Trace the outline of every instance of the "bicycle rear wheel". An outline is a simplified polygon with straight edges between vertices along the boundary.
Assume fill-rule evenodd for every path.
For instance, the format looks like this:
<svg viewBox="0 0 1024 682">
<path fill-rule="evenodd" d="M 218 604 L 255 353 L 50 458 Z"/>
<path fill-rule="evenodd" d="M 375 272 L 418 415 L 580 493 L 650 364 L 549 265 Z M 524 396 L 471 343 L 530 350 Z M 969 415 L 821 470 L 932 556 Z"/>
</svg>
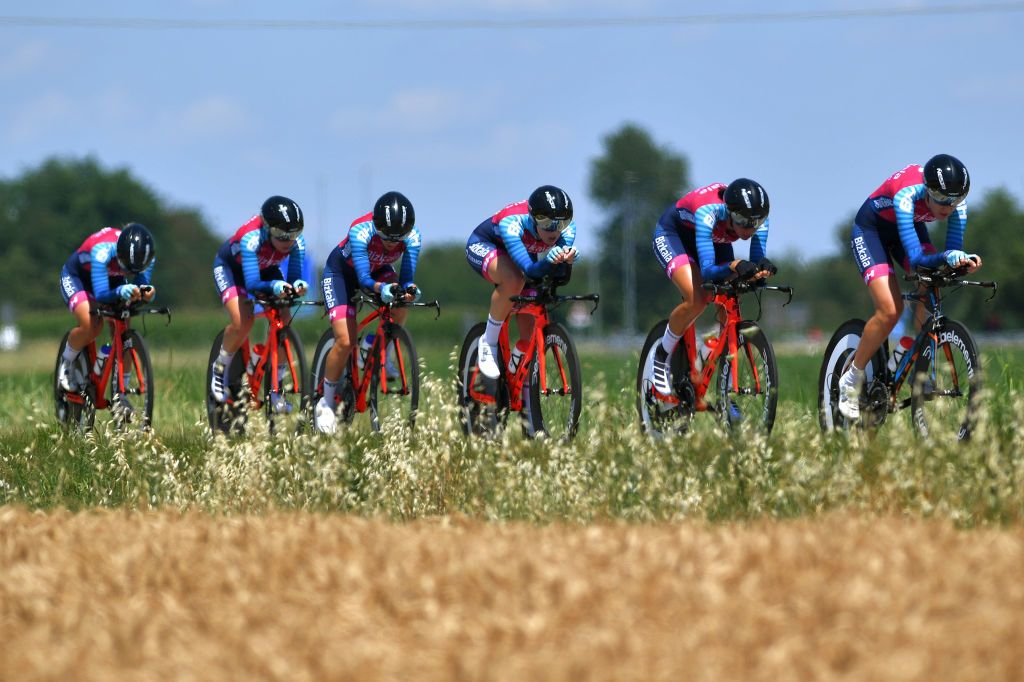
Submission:
<svg viewBox="0 0 1024 682">
<path fill-rule="evenodd" d="M 559 324 L 551 323 L 544 330 L 543 356 L 545 371 L 543 382 L 540 373 L 540 360 L 534 357 L 529 386 L 523 388 L 528 402 L 523 408 L 533 436 L 544 434 L 551 438 L 566 442 L 572 440 L 577 433 L 582 407 L 583 391 L 579 358 L 573 341 L 568 332 Z"/>
<path fill-rule="evenodd" d="M 308 423 L 315 429 L 314 416 L 313 412 L 317 403 L 323 396 L 323 382 L 325 377 L 327 357 L 335 343 L 333 330 L 329 328 L 322 334 L 314 353 L 309 385 L 310 395 L 308 402 Z M 336 416 L 338 421 L 347 424 L 352 423 L 355 412 L 355 397 L 351 379 L 350 359 L 346 363 L 345 368 L 340 378 L 336 393 Z M 358 340 L 352 352 L 358 352 Z"/>
<path fill-rule="evenodd" d="M 720 356 L 718 366 L 718 412 L 721 420 L 729 429 L 750 428 L 770 433 L 774 424 L 778 398 L 778 367 L 772 346 L 759 326 L 749 320 L 737 323 L 737 341 L 736 376 L 733 376 L 733 363 L 726 352 Z"/>
<path fill-rule="evenodd" d="M 227 372 L 227 387 L 228 400 L 223 403 L 217 402 L 211 393 L 212 367 L 219 354 L 223 339 L 223 331 L 221 331 L 213 342 L 207 366 L 205 390 L 208 421 L 213 432 L 221 432 L 225 434 L 244 434 L 247 418 L 247 390 L 243 390 L 243 383 L 245 376 L 245 368 L 241 352 L 236 353 Z"/>
<path fill-rule="evenodd" d="M 636 406 L 642 429 L 651 436 L 658 437 L 668 434 L 683 434 L 688 430 L 695 402 L 695 395 L 692 384 L 689 379 L 689 364 L 687 360 L 684 340 L 680 341 L 670 361 L 670 368 L 674 387 L 673 391 L 679 402 L 673 403 L 663 401 L 654 395 L 652 372 L 655 351 L 663 336 L 668 320 L 662 320 L 654 325 L 647 336 L 640 355 L 637 373 L 636 389 L 637 393 Z"/>
<path fill-rule="evenodd" d="M 297 432 L 302 430 L 307 409 L 307 393 L 308 369 L 301 340 L 297 333 L 290 327 L 284 327 L 277 332 L 277 369 L 273 368 L 268 360 L 263 378 L 264 407 L 269 427 L 272 433 L 278 431 L 282 425 L 290 426 L 290 431 Z M 277 372 L 279 390 L 275 396 L 273 390 L 273 371 Z"/>
<path fill-rule="evenodd" d="M 84 349 L 72 364 L 70 372 L 73 387 L 80 389 L 70 395 L 60 386 L 58 379 L 58 371 L 70 332 L 66 332 L 59 345 L 53 377 L 55 411 L 58 422 L 67 427 L 87 431 L 93 428 L 95 417 L 95 389 L 89 378 L 88 356 Z"/>
<path fill-rule="evenodd" d="M 110 381 L 110 400 L 112 413 L 115 425 L 120 429 L 135 428 L 146 430 L 151 427 L 154 402 L 153 370 L 148 350 L 141 335 L 134 330 L 129 329 L 123 339 L 123 371 L 113 354 L 110 359 L 113 363 Z M 123 372 L 123 391 L 120 390 L 119 377 Z"/>
<path fill-rule="evenodd" d="M 938 339 L 934 362 L 930 343 L 916 360 L 911 376 L 912 388 L 911 406 L 913 422 L 919 434 L 924 438 L 969 440 L 975 424 L 982 382 L 981 362 L 976 344 L 968 329 L 961 323 L 948 319 L 942 321 L 935 332 Z"/>
<path fill-rule="evenodd" d="M 839 380 L 852 363 L 855 350 L 860 342 L 865 322 L 859 319 L 850 319 L 839 326 L 826 347 L 818 381 L 818 401 L 819 425 L 823 431 L 848 430 L 857 424 L 842 415 L 838 410 L 839 394 Z M 874 397 L 873 403 L 883 402 L 887 394 L 884 384 L 887 359 L 883 344 L 865 368 L 865 380 L 861 399 L 862 411 L 861 424 L 877 426 L 883 422 L 887 413 L 884 405 L 878 404 L 871 410 L 864 409 L 870 395 Z"/>
<path fill-rule="evenodd" d="M 486 329 L 486 323 L 478 323 L 468 332 L 462 345 L 458 368 L 458 398 L 462 413 L 461 418 L 464 433 L 468 435 L 493 436 L 500 432 L 507 420 L 508 404 L 507 391 L 503 379 L 489 380 L 477 369 L 477 347 L 479 339 Z M 503 365 L 504 361 L 499 352 L 499 366 Z"/>
<path fill-rule="evenodd" d="M 417 352 L 407 331 L 400 325 L 393 323 L 387 326 L 383 341 L 376 339 L 366 361 L 371 374 L 368 401 L 372 429 L 379 432 L 387 424 L 408 424 L 409 428 L 414 427 L 418 408 L 420 378 Z"/>
</svg>

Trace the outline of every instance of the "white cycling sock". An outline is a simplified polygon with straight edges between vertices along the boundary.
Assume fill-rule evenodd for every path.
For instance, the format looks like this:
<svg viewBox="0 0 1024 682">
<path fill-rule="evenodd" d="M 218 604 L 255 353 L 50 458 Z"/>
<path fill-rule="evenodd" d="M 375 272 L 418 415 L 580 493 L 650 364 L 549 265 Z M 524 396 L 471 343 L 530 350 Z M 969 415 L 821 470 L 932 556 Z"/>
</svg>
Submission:
<svg viewBox="0 0 1024 682">
<path fill-rule="evenodd" d="M 672 332 L 670 326 L 667 325 L 663 336 L 661 340 L 662 347 L 671 355 L 679 341 L 682 335 L 677 335 Z"/>
<path fill-rule="evenodd" d="M 323 385 L 323 397 L 328 406 L 333 409 L 336 396 L 336 391 L 339 381 L 331 381 L 324 378 Z"/>
<path fill-rule="evenodd" d="M 66 364 L 72 363 L 78 356 L 81 352 L 81 349 L 74 349 L 69 342 L 67 343 L 62 354 L 62 358 Z"/>
<path fill-rule="evenodd" d="M 222 345 L 219 351 L 217 361 L 221 363 L 225 368 L 225 370 L 230 367 L 232 361 L 236 353 L 234 352 L 228 353 Z"/>
<path fill-rule="evenodd" d="M 488 315 L 487 322 L 487 327 L 484 336 L 485 342 L 492 347 L 497 345 L 499 342 L 500 333 L 503 321 L 494 320 L 490 315 Z"/>
</svg>

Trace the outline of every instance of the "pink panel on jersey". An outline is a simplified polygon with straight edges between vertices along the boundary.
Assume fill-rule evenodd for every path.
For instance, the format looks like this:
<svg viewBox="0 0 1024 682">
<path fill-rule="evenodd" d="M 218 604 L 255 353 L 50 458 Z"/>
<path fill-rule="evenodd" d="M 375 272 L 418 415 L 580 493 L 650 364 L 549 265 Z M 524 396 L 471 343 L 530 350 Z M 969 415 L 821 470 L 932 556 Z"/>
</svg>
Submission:
<svg viewBox="0 0 1024 682">
<path fill-rule="evenodd" d="M 260 229 L 263 225 L 261 217 L 258 215 L 254 215 L 242 226 L 237 230 L 231 238 L 231 243 L 239 243 L 243 237 L 251 231 Z"/>
<path fill-rule="evenodd" d="M 106 227 L 89 236 L 82 244 L 77 251 L 79 253 L 89 253 L 96 245 L 101 243 L 116 242 L 120 234 L 121 230 L 113 227 Z"/>
<path fill-rule="evenodd" d="M 893 275 L 894 271 L 892 267 L 887 263 L 875 265 L 867 269 L 863 275 L 864 283 L 868 284 L 874 279 L 881 277 L 889 276 Z"/>
<path fill-rule="evenodd" d="M 94 299 L 85 291 L 79 291 L 70 298 L 68 305 L 69 311 L 73 312 L 76 307 L 85 300 L 91 301 Z"/>
<path fill-rule="evenodd" d="M 870 196 L 869 200 L 884 199 L 890 199 L 889 206 L 880 209 L 876 208 L 878 215 L 883 219 L 892 223 L 896 222 L 895 211 L 891 201 L 900 190 L 915 185 L 923 184 L 923 167 L 917 164 L 910 164 L 892 175 L 877 188 Z M 915 201 L 913 222 L 933 222 L 935 218 L 928 208 L 924 198 Z"/>
<path fill-rule="evenodd" d="M 496 284 L 491 278 L 488 273 L 489 266 L 500 254 L 504 254 L 506 251 L 499 249 L 493 249 L 484 258 L 481 268 L 482 273 L 486 280 L 494 284 Z"/>
<path fill-rule="evenodd" d="M 676 208 L 695 213 L 697 209 L 707 204 L 722 203 L 721 194 L 727 186 L 722 183 L 711 183 L 713 184 L 693 190 L 689 192 L 676 202 Z"/>
<path fill-rule="evenodd" d="M 337 319 L 344 318 L 355 318 L 356 314 L 356 307 L 345 304 L 346 305 L 335 306 L 329 310 L 329 318 L 332 322 Z"/>
<path fill-rule="evenodd" d="M 681 254 L 674 257 L 668 264 L 666 271 L 667 276 L 671 278 L 675 270 L 682 265 L 693 265 L 695 261 L 687 254 Z"/>
<path fill-rule="evenodd" d="M 496 225 L 500 223 L 505 217 L 513 215 L 525 215 L 529 213 L 528 205 L 528 201 L 524 200 L 519 202 L 513 203 L 506 206 L 492 217 L 492 224 Z"/>
<path fill-rule="evenodd" d="M 234 286 L 225 290 L 222 294 L 222 304 L 227 302 L 234 298 L 247 295 L 244 287 Z"/>
</svg>

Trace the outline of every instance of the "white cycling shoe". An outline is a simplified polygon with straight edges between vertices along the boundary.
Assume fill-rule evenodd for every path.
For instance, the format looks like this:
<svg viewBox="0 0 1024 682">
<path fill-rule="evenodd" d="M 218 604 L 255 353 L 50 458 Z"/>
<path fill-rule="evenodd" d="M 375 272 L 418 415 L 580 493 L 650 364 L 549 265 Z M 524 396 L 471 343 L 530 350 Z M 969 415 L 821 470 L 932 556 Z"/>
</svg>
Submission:
<svg viewBox="0 0 1024 682">
<path fill-rule="evenodd" d="M 495 359 L 493 349 L 486 341 L 482 335 L 478 342 L 478 367 L 481 373 L 488 379 L 495 380 L 499 378 L 500 374 L 500 369 Z"/>
<path fill-rule="evenodd" d="M 337 418 L 335 412 L 327 402 L 325 398 L 321 397 L 318 401 L 314 409 L 314 423 L 317 430 L 322 433 L 329 434 L 335 434 L 337 427 Z"/>
<path fill-rule="evenodd" d="M 860 419 L 860 389 L 863 382 L 863 374 L 859 377 L 855 376 L 852 367 L 841 376 L 839 384 L 839 399 L 837 407 L 840 413 L 845 417 L 850 420 L 856 421 Z"/>
</svg>

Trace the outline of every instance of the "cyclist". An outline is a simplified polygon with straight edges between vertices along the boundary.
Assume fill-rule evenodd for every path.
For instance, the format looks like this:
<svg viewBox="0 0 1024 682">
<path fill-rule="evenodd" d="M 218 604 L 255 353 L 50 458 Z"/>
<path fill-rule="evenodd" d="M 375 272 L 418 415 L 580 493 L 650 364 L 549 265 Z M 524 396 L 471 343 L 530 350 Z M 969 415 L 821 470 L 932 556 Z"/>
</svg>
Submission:
<svg viewBox="0 0 1024 682">
<path fill-rule="evenodd" d="M 482 222 L 471 234 L 466 245 L 467 260 L 474 270 L 495 286 L 491 299 L 486 331 L 478 343 L 478 368 L 488 379 L 497 379 L 500 374 L 494 349 L 498 344 L 501 327 L 514 306 L 510 297 L 520 293 L 528 281 L 554 274 L 567 281 L 569 267 L 579 255 L 574 245 L 576 230 L 571 199 L 562 189 L 551 185 L 543 185 L 532 192 L 527 200 L 511 204 Z M 514 371 L 532 333 L 533 318 L 527 315 L 518 316 L 519 339 L 509 360 L 510 371 Z"/>
<path fill-rule="evenodd" d="M 254 306 L 247 294 L 259 292 L 283 298 L 293 293 L 302 296 L 308 288 L 308 283 L 301 279 L 305 253 L 305 241 L 302 235 L 304 224 L 303 213 L 295 201 L 275 194 L 264 201 L 259 212 L 238 229 L 219 249 L 213 263 L 214 281 L 230 320 L 224 331 L 222 346 L 214 362 L 210 390 L 215 401 L 224 402 L 227 398 L 227 373 L 235 354 L 248 336 L 254 322 Z M 278 266 L 287 256 L 289 260 L 287 281 Z M 282 310 L 282 317 L 286 323 L 290 318 L 290 311 Z M 278 373 L 282 377 L 286 366 L 279 364 Z M 278 403 L 277 396 L 271 395 L 271 402 Z"/>
<path fill-rule="evenodd" d="M 155 255 L 155 245 L 152 235 L 144 225 L 132 222 L 120 228 L 105 227 L 89 236 L 68 258 L 61 271 L 61 292 L 69 309 L 76 318 L 77 326 L 70 332 L 58 370 L 58 381 L 63 390 L 72 391 L 70 369 L 81 351 L 98 337 L 103 327 L 102 317 L 92 315 L 92 302 L 109 303 L 119 300 L 126 302 L 142 300 L 147 302 L 153 299 L 156 289 L 150 284 Z M 134 275 L 133 282 L 127 282 L 128 275 Z"/>
<path fill-rule="evenodd" d="M 963 252 L 963 238 L 967 222 L 967 207 L 965 199 L 971 185 L 966 167 L 958 159 L 947 154 L 937 154 L 923 166 L 911 164 L 896 172 L 868 197 L 858 212 L 854 222 L 850 246 L 876 311 L 865 326 L 851 365 L 841 378 L 838 409 L 848 419 L 858 419 L 860 415 L 859 396 L 867 364 L 898 322 L 903 310 L 903 301 L 893 267 L 894 259 L 909 273 L 919 266 L 931 268 L 946 265 L 953 268 L 964 267 L 971 273 L 981 266 L 981 257 Z M 937 252 L 930 239 L 924 223 L 946 219 L 948 223 L 945 252 Z"/>
<path fill-rule="evenodd" d="M 360 288 L 374 290 L 385 304 L 397 300 L 391 285 L 397 281 L 403 290 L 413 292 L 398 294 L 399 299 L 418 301 L 423 293 L 413 282 L 422 241 L 420 230 L 415 227 L 415 213 L 411 202 L 400 192 L 390 190 L 377 199 L 372 211 L 352 221 L 346 237 L 329 254 L 323 273 L 322 284 L 325 302 L 334 335 L 334 344 L 327 355 L 323 385 L 323 395 L 314 408 L 314 420 L 318 431 L 332 434 L 336 428 L 335 400 L 339 381 L 350 355 L 357 332 L 355 296 Z M 391 314 L 396 323 L 403 324 L 408 312 L 404 309 L 395 309 Z M 401 274 L 396 274 L 392 264 L 402 257 Z"/>
<path fill-rule="evenodd" d="M 681 337 L 706 308 L 711 296 L 701 288 L 704 281 L 719 282 L 735 277 L 743 279 L 760 279 L 776 273 L 776 267 L 766 256 L 770 202 L 767 193 L 759 183 L 746 178 L 739 178 L 728 184 L 716 183 L 689 192 L 667 209 L 660 218 L 654 231 L 653 248 L 659 263 L 684 299 L 671 313 L 660 345 L 655 349 L 652 376 L 654 388 L 663 395 L 671 395 L 670 357 Z M 749 260 L 734 259 L 732 242 L 753 239 L 750 247 Z"/>
</svg>

